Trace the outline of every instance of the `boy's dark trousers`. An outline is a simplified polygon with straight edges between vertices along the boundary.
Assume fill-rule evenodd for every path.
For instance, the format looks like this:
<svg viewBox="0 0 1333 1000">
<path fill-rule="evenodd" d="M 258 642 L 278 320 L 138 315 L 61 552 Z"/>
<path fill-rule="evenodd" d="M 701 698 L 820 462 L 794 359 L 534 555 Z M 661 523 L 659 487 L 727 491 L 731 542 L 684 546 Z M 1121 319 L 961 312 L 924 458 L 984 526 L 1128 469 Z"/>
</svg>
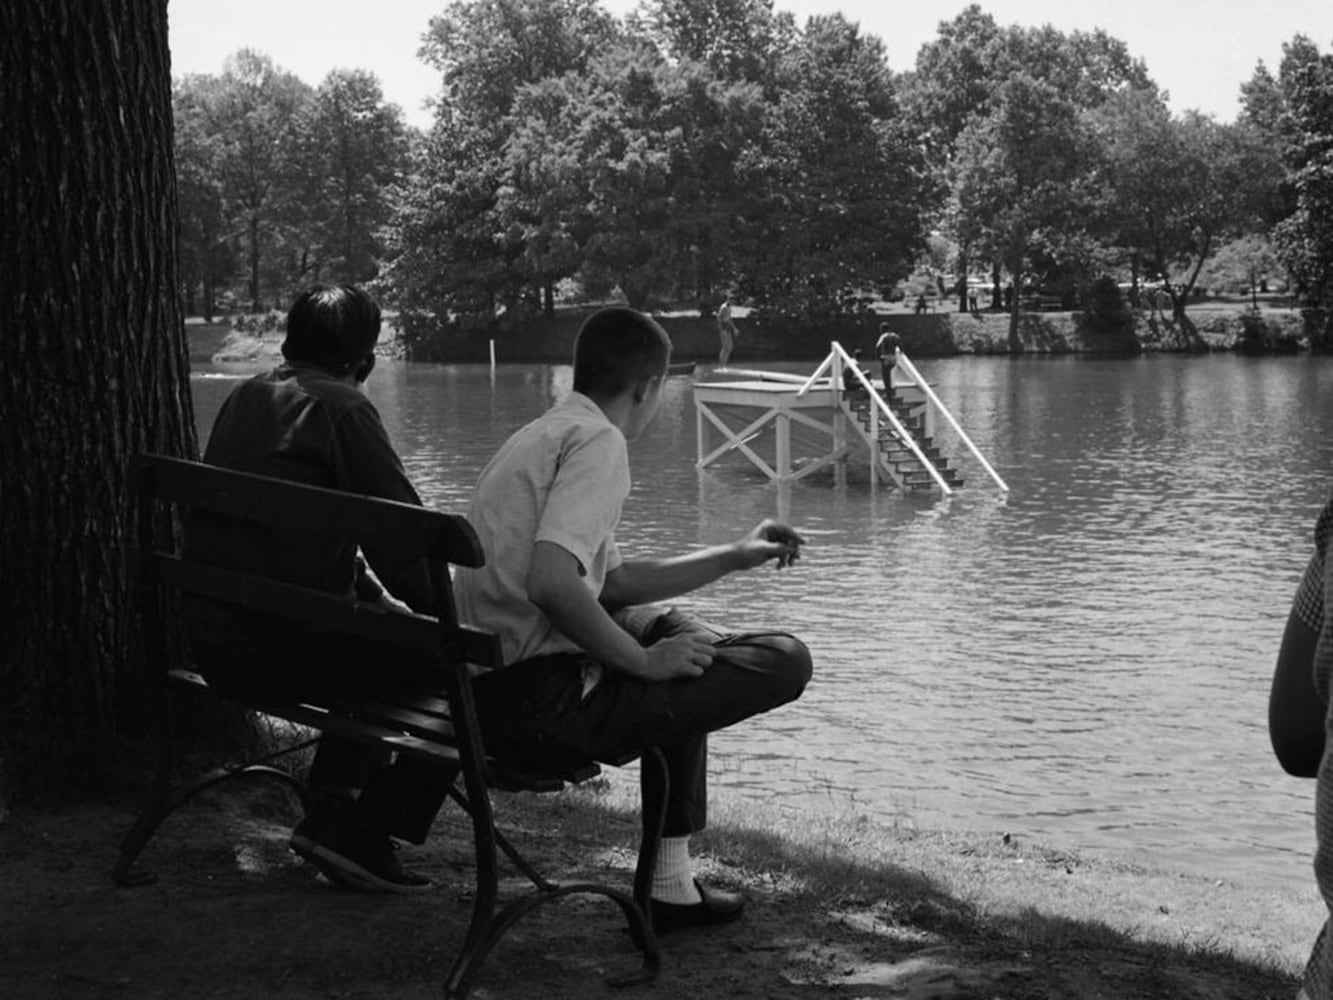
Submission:
<svg viewBox="0 0 1333 1000">
<path fill-rule="evenodd" d="M 798 698 L 811 676 L 810 653 L 801 641 L 784 632 L 727 632 L 674 610 L 654 611 L 631 624 L 621 620 L 644 646 L 683 632 L 705 632 L 716 647 L 715 659 L 700 677 L 653 683 L 604 668 L 580 652 L 535 657 L 483 675 L 473 684 L 486 750 L 496 756 L 538 764 L 556 759 L 582 763 L 590 759 L 614 765 L 626 764 L 654 746 L 661 749 L 667 773 L 662 775 L 649 755 L 640 770 L 643 801 L 659 801 L 664 777 L 669 789 L 663 835 L 672 838 L 700 831 L 706 826 L 707 734 Z M 584 673 L 589 667 L 602 675 L 585 697 Z"/>
</svg>

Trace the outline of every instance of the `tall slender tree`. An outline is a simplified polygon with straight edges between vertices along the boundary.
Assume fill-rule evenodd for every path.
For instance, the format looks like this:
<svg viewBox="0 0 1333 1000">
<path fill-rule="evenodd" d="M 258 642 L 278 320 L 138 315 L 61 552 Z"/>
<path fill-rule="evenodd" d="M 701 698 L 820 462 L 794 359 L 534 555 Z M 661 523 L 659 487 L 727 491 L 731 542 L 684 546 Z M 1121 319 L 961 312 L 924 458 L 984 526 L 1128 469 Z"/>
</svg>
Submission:
<svg viewBox="0 0 1333 1000">
<path fill-rule="evenodd" d="M 248 272 L 248 296 L 250 308 L 257 311 L 264 306 L 266 287 L 276 296 L 288 290 L 280 287 L 282 275 L 272 275 L 276 255 L 289 243 L 291 231 L 301 232 L 308 203 L 295 196 L 290 181 L 302 148 L 301 113 L 312 98 L 311 88 L 293 75 L 277 67 L 269 57 L 254 50 L 242 49 L 225 62 L 213 125 L 220 142 L 218 165 L 226 213 Z M 279 270 L 289 274 L 290 262 Z"/>
</svg>

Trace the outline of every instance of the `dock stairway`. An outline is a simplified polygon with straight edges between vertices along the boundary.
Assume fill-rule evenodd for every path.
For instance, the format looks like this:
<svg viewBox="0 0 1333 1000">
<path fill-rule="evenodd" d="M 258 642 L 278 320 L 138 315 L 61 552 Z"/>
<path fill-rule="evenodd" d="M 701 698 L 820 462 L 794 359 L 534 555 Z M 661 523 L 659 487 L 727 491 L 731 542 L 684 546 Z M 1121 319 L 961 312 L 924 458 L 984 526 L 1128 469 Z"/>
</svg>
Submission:
<svg viewBox="0 0 1333 1000">
<path fill-rule="evenodd" d="M 937 488 L 936 477 L 925 467 L 923 460 L 930 463 L 951 490 L 963 486 L 963 476 L 940 451 L 927 431 L 924 413 L 908 404 L 891 386 L 881 395 L 917 447 L 913 450 L 889 423 L 880 423 L 872 430 L 872 403 L 864 391 L 843 394 L 843 409 L 859 429 L 861 437 L 877 456 L 880 470 L 901 489 L 907 492 L 925 492 Z"/>
<path fill-rule="evenodd" d="M 799 389 L 798 397 L 812 390 L 825 377 L 832 391 L 837 411 L 870 451 L 872 476 L 886 478 L 905 492 L 921 492 L 936 489 L 946 496 L 963 484 L 963 476 L 935 443 L 935 421 L 942 418 L 1000 488 L 1006 492 L 1008 488 L 902 350 L 896 350 L 892 384 L 878 388 L 854 359 L 834 340 L 829 355 Z"/>
</svg>

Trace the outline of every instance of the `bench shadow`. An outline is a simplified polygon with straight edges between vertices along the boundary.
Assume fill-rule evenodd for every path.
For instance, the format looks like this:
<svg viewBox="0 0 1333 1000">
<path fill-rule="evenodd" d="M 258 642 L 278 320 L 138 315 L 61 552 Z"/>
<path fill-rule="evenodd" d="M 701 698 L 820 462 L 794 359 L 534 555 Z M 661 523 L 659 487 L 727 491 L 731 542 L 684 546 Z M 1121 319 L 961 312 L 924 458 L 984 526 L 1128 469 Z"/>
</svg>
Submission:
<svg viewBox="0 0 1333 1000">
<path fill-rule="evenodd" d="M 473 996 L 494 999 L 652 996 L 655 1000 L 858 998 L 1089 998 L 1201 1000 L 1292 1000 L 1294 970 L 1236 953 L 1219 940 L 1162 941 L 1094 919 L 1074 919 L 1045 904 L 1001 906 L 970 882 L 927 875 L 932 864 L 978 871 L 978 881 L 995 865 L 1010 865 L 1028 879 L 1079 879 L 1078 892 L 1097 894 L 1096 876 L 1068 856 L 986 848 L 855 823 L 820 837 L 820 818 L 811 815 L 803 838 L 728 817 L 702 836 L 696 852 L 704 878 L 747 894 L 747 919 L 713 931 L 683 932 L 663 940 L 663 973 L 652 987 L 614 991 L 605 978 L 634 968 L 638 958 L 617 908 L 605 900 L 571 897 L 516 924 L 484 965 Z M 335 889 L 299 862 L 285 846 L 296 808 L 279 792 L 243 786 L 209 793 L 167 821 L 144 854 L 158 881 L 144 888 L 116 888 L 108 877 L 116 840 L 132 821 L 128 807 L 82 806 L 48 815 L 15 817 L 0 828 L 0 956 L 17 996 L 42 999 L 118 996 L 437 997 L 471 915 L 473 865 L 470 829 L 460 809 L 446 808 L 425 846 L 404 848 L 404 861 L 436 881 L 433 890 L 412 896 L 367 895 Z M 630 884 L 637 847 L 637 815 L 595 789 L 552 795 L 496 795 L 498 823 L 548 876 L 558 880 L 594 879 Z M 515 877 L 502 883 L 502 895 L 526 885 Z"/>
</svg>

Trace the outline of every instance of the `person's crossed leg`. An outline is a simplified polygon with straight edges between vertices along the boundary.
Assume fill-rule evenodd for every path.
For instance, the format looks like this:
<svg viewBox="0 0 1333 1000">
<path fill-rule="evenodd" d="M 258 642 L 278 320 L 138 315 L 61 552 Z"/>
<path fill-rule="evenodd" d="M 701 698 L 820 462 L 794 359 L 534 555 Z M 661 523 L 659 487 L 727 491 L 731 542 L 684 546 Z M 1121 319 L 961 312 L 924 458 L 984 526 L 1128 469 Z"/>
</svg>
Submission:
<svg viewBox="0 0 1333 1000">
<path fill-rule="evenodd" d="M 811 676 L 811 658 L 804 644 L 784 631 L 729 632 L 676 610 L 634 608 L 616 618 L 644 646 L 687 631 L 706 635 L 715 646 L 715 658 L 701 676 L 656 683 L 618 672 L 606 671 L 587 693 L 583 679 L 598 666 L 580 652 L 537 657 L 481 676 L 473 683 L 487 752 L 519 762 L 598 761 L 619 766 L 655 747 L 661 751 L 661 766 L 652 754 L 642 758 L 641 792 L 644 803 L 660 801 L 666 788 L 663 834 L 651 890 L 653 922 L 658 931 L 729 922 L 743 913 L 741 898 L 705 888 L 695 879 L 688 851 L 689 836 L 705 829 L 707 817 L 707 734 L 797 699 Z"/>
</svg>

